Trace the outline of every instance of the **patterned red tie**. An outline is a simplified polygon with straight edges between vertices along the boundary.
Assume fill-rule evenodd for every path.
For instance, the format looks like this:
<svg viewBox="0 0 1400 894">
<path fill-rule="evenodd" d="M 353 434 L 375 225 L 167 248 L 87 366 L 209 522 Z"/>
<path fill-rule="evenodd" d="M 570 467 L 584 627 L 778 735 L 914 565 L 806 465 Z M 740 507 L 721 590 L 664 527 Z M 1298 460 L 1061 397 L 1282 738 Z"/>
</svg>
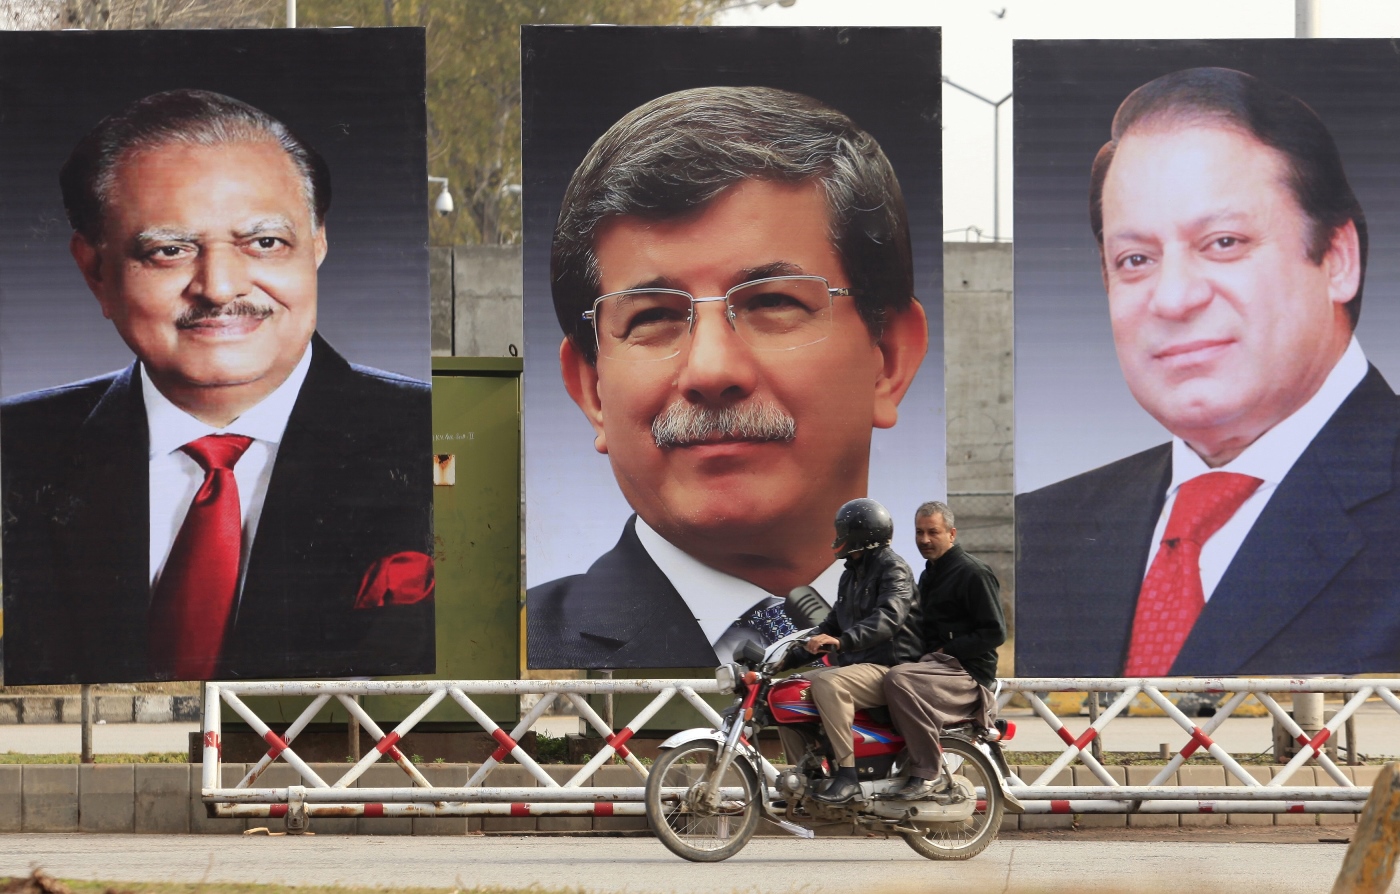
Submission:
<svg viewBox="0 0 1400 894">
<path fill-rule="evenodd" d="M 1160 547 L 1144 580 L 1137 603 L 1130 647 L 1124 677 L 1166 676 L 1205 604 L 1199 564 L 1202 547 L 1234 514 L 1244 502 L 1263 483 L 1260 479 L 1236 473 L 1211 472 L 1184 483 L 1177 493 Z"/>
<path fill-rule="evenodd" d="M 206 473 L 177 535 L 155 591 L 150 616 L 150 653 L 154 670 L 158 677 L 180 680 L 208 680 L 213 676 L 220 654 L 226 628 L 236 596 L 242 544 L 241 506 L 233 468 L 253 441 L 248 437 L 233 435 L 209 435 L 181 447 Z"/>
</svg>

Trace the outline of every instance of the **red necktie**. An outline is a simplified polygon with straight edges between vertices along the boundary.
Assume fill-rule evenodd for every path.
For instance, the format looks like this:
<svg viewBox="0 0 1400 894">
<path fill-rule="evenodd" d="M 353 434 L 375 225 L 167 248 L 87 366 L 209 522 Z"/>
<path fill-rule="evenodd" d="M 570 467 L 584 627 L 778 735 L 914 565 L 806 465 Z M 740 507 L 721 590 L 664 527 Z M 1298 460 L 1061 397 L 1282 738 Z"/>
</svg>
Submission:
<svg viewBox="0 0 1400 894">
<path fill-rule="evenodd" d="M 150 614 L 150 653 L 157 676 L 179 680 L 209 680 L 214 674 L 237 590 L 242 540 L 241 506 L 233 468 L 253 441 L 248 437 L 233 435 L 209 435 L 181 447 L 206 473 L 177 535 L 155 591 Z"/>
<path fill-rule="evenodd" d="M 1259 479 L 1237 473 L 1211 472 L 1184 483 L 1177 493 L 1160 547 L 1144 580 L 1137 603 L 1128 658 L 1123 672 L 1125 677 L 1166 676 L 1205 604 L 1199 564 L 1202 547 L 1234 514 L 1242 504 L 1263 482 Z"/>
</svg>

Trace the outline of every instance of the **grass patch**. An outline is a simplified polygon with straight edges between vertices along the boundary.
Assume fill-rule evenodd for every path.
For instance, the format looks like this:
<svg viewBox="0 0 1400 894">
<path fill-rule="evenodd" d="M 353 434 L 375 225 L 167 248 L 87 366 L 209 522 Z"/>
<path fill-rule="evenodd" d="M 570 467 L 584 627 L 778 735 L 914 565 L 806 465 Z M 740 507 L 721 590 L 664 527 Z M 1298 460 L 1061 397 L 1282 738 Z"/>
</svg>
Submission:
<svg viewBox="0 0 1400 894">
<path fill-rule="evenodd" d="M 158 752 L 139 754 L 130 754 L 116 753 L 94 755 L 94 762 L 101 764 L 184 764 L 188 762 L 189 756 L 186 751 Z M 79 753 L 33 754 L 6 752 L 0 754 L 0 764 L 79 764 Z M 0 888 L 0 894 L 8 889 Z"/>
<path fill-rule="evenodd" d="M 560 764 L 567 762 L 568 754 L 567 736 L 552 736 L 536 731 L 535 757 L 538 762 Z"/>
<path fill-rule="evenodd" d="M 448 891 L 459 891 L 459 887 L 445 887 L 436 888 L 414 887 L 376 888 L 309 885 L 297 886 L 273 884 L 217 883 L 139 883 L 100 881 L 58 880 L 37 868 L 29 877 L 8 878 L 0 877 L 0 894 L 384 894 L 391 890 L 396 894 L 443 894 Z M 472 894 L 548 894 L 547 889 L 535 887 L 523 888 L 473 887 Z"/>
</svg>

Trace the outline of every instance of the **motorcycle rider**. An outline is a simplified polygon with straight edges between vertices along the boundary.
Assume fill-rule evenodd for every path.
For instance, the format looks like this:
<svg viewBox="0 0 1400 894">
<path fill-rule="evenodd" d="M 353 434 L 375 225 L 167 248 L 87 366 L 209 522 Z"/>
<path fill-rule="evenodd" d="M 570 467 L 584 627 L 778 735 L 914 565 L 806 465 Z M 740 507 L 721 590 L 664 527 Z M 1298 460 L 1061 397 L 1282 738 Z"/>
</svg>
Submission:
<svg viewBox="0 0 1400 894">
<path fill-rule="evenodd" d="M 809 653 L 832 652 L 831 665 L 803 672 L 811 682 L 809 693 L 820 714 L 837 764 L 836 773 L 814 797 L 827 804 L 848 803 L 860 790 L 855 765 L 852 727 L 855 709 L 885 705 L 883 679 L 891 666 L 915 660 L 922 651 L 918 630 L 914 580 L 910 566 L 890 548 L 894 524 L 888 511 L 874 499 L 862 498 L 847 502 L 839 509 L 835 520 L 836 536 L 832 546 L 838 558 L 847 559 L 834 606 L 805 646 Z M 794 762 L 801 754 L 789 754 Z"/>
<path fill-rule="evenodd" d="M 913 662 L 893 667 L 883 678 L 884 695 L 895 724 L 903 735 L 910 754 L 910 777 L 903 787 L 887 797 L 896 800 L 925 800 L 940 788 L 941 749 L 938 743 L 944 724 L 970 719 L 989 729 L 995 717 L 995 700 L 988 687 L 994 684 L 997 667 L 997 647 L 1006 640 L 1006 627 L 999 596 L 999 582 L 990 568 L 957 545 L 953 513 L 946 504 L 932 500 L 916 509 L 916 544 L 928 563 L 919 580 L 918 610 L 921 640 L 929 652 Z"/>
</svg>

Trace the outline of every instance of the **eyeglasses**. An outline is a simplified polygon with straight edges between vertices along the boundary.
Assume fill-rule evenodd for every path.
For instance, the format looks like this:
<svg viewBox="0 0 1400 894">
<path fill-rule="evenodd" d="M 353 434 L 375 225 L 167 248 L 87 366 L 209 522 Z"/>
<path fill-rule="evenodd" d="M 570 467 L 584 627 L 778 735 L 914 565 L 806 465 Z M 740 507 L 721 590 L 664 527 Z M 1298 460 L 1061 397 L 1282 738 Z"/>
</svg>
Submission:
<svg viewBox="0 0 1400 894">
<path fill-rule="evenodd" d="M 593 323 L 599 355 L 615 360 L 644 361 L 666 360 L 678 355 L 694 327 L 696 304 L 723 301 L 728 322 L 743 341 L 758 351 L 792 350 L 819 342 L 830 336 L 833 298 L 853 295 L 849 288 L 831 288 L 825 277 L 798 275 L 765 278 L 740 284 L 722 296 L 696 297 L 682 290 L 659 288 L 630 289 L 603 295 L 581 317 Z"/>
</svg>

